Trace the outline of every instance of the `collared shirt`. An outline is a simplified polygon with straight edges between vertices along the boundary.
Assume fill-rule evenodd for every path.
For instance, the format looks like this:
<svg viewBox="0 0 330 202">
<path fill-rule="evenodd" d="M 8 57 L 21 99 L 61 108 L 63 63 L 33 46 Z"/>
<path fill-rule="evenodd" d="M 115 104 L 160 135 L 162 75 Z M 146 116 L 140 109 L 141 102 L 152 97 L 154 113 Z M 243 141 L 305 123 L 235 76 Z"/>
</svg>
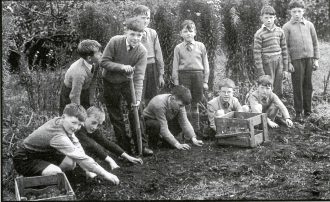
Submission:
<svg viewBox="0 0 330 202">
<path fill-rule="evenodd" d="M 91 71 L 93 67 L 93 65 L 88 63 L 84 58 L 83 61 L 87 68 Z"/>
<path fill-rule="evenodd" d="M 171 106 L 171 94 L 162 94 L 156 96 L 152 98 L 148 105 L 143 112 L 145 119 L 149 119 L 158 120 L 160 124 L 160 135 L 168 140 L 171 145 L 176 145 L 174 144 L 179 143 L 170 131 L 168 127 L 168 120 L 172 120 L 178 116 L 178 121 L 185 136 L 191 138 L 196 137 L 194 130 L 187 117 L 187 114 L 184 106 L 178 109 L 173 109 Z"/>
<path fill-rule="evenodd" d="M 134 47 L 128 43 L 127 37 L 126 39 L 126 45 L 127 51 L 132 51 L 130 50 L 134 49 Z"/>
<path fill-rule="evenodd" d="M 281 112 L 284 118 L 291 118 L 287 109 L 280 99 L 279 99 L 277 95 L 272 92 L 266 97 L 264 97 L 260 95 L 258 90 L 257 90 L 253 92 L 252 92 L 248 99 L 248 102 L 251 107 L 261 103 L 263 112 L 265 112 L 270 106 L 270 105 L 274 103 L 279 109 Z"/>
<path fill-rule="evenodd" d="M 263 24 L 261 28 L 255 33 L 254 38 L 254 49 L 253 49 L 255 64 L 256 68 L 260 71 L 264 73 L 263 68 L 263 63 L 264 57 L 275 55 L 282 55 L 283 65 L 283 70 L 286 71 L 288 70 L 288 55 L 286 41 L 284 31 L 279 27 L 275 25 L 274 25 L 272 29 L 267 28 L 264 24 Z"/>
<path fill-rule="evenodd" d="M 206 48 L 204 44 L 200 42 L 196 41 L 193 41 L 190 46 L 192 50 L 190 51 L 187 50 L 187 42 L 182 42 L 175 47 L 174 52 L 173 63 L 172 76 L 172 80 L 173 78 L 175 84 L 177 84 L 179 80 L 178 75 L 180 70 L 181 71 L 203 71 L 204 73 L 204 82 L 208 84 L 209 74 L 209 66 Z"/>
<path fill-rule="evenodd" d="M 210 127 L 214 130 L 216 130 L 216 128 L 214 120 L 214 116 L 217 111 L 221 109 L 223 109 L 225 113 L 228 113 L 232 111 L 242 111 L 242 107 L 237 98 L 233 97 L 228 101 L 229 105 L 228 108 L 225 108 L 223 99 L 219 96 L 218 96 L 209 101 L 207 105 L 208 119 L 209 117 Z"/>
<path fill-rule="evenodd" d="M 312 58 L 319 59 L 320 56 L 319 51 L 318 39 L 313 23 L 303 18 L 299 21 L 295 21 L 292 17 L 291 20 L 284 24 L 283 28 L 286 38 L 288 50 L 289 59 L 288 60 L 289 64 L 293 60 L 305 58 Z"/>
</svg>

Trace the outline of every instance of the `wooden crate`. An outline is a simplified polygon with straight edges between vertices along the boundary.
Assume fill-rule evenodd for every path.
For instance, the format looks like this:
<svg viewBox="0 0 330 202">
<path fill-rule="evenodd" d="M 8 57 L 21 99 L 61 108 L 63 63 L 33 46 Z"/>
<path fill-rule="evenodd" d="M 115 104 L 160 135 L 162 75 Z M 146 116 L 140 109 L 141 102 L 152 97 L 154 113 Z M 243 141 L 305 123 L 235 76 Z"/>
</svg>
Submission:
<svg viewBox="0 0 330 202">
<path fill-rule="evenodd" d="M 76 199 L 75 194 L 65 174 L 64 173 L 60 173 L 56 175 L 46 176 L 24 177 L 20 176 L 15 179 L 15 190 L 16 198 L 18 201 L 27 200 L 32 200 L 28 198 L 27 197 L 29 194 L 38 195 L 47 193 L 50 190 L 51 186 L 56 187 L 60 190 L 65 190 L 65 194 L 61 194 L 56 196 L 46 196 L 43 198 L 35 199 L 31 199 L 35 201 L 62 200 L 74 200 Z"/>
<path fill-rule="evenodd" d="M 264 113 L 259 113 L 237 112 L 231 112 L 219 117 L 215 117 L 216 133 L 216 139 L 218 144 L 223 145 L 229 145 L 247 147 L 255 147 L 260 144 L 264 142 L 268 142 L 269 140 L 268 134 L 267 119 L 267 115 Z"/>
</svg>

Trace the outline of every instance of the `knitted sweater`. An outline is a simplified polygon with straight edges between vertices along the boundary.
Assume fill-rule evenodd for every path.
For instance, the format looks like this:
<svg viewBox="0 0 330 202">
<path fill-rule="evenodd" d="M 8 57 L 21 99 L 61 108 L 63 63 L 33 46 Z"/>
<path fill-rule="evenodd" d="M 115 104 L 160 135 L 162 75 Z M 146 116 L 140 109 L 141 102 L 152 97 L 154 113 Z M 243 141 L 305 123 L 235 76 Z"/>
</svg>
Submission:
<svg viewBox="0 0 330 202">
<path fill-rule="evenodd" d="M 49 153 L 50 155 L 56 150 L 60 152 L 69 157 L 75 161 L 84 169 L 97 174 L 105 173 L 105 170 L 99 165 L 90 157 L 86 155 L 78 140 L 74 134 L 68 134 L 61 123 L 61 117 L 57 117 L 50 120 L 38 128 L 23 141 L 23 146 L 28 150 L 35 153 Z"/>
<path fill-rule="evenodd" d="M 286 37 L 288 50 L 289 54 L 289 61 L 290 63 L 292 59 L 293 60 L 305 58 L 312 58 L 319 59 L 320 55 L 319 54 L 319 48 L 317 35 L 314 26 L 311 22 L 304 19 L 304 18 L 299 22 L 297 22 L 292 19 L 283 26 L 283 29 Z"/>
<path fill-rule="evenodd" d="M 263 56 L 267 56 L 271 55 L 276 54 L 282 55 L 283 63 L 283 70 L 286 71 L 288 70 L 288 57 L 286 41 L 285 37 L 284 32 L 281 28 L 274 25 L 273 29 L 269 29 L 264 25 L 255 33 L 254 38 L 254 55 L 255 65 L 257 69 L 262 70 L 263 70 L 262 59 Z"/>
<path fill-rule="evenodd" d="M 209 74 L 209 65 L 208 61 L 207 52 L 204 44 L 200 42 L 196 41 L 193 41 L 191 46 L 192 50 L 190 51 L 187 50 L 187 42 L 183 42 L 177 45 L 174 50 L 173 64 L 172 77 L 174 84 L 177 84 L 179 79 L 178 77 L 179 71 L 194 71 L 199 70 L 204 72 L 204 82 L 208 84 Z"/>
<path fill-rule="evenodd" d="M 133 78 L 135 90 L 136 98 L 139 101 L 141 101 L 142 90 L 145 71 L 147 63 L 147 51 L 144 46 L 140 44 L 128 52 L 126 42 L 126 36 L 122 35 L 118 35 L 111 38 L 104 50 L 100 66 L 103 68 L 102 77 L 111 83 L 121 83 L 129 81 L 129 79 L 125 73 L 121 69 L 122 65 L 129 65 L 135 68 Z"/>
<path fill-rule="evenodd" d="M 106 151 L 104 151 L 103 147 L 107 150 L 114 153 L 118 156 L 123 155 L 124 151 L 121 147 L 114 143 L 109 141 L 107 138 L 100 133 L 100 130 L 96 130 L 96 131 L 92 133 L 88 133 L 85 127 L 83 127 L 78 131 L 77 130 L 76 135 L 84 149 L 85 149 L 88 154 L 88 152 L 96 154 L 98 158 L 104 160 L 108 155 Z"/>
<path fill-rule="evenodd" d="M 174 146 L 178 142 L 170 131 L 168 127 L 168 123 L 167 120 L 171 120 L 178 116 L 178 120 L 182 130 L 185 136 L 191 138 L 196 137 L 195 133 L 187 117 L 185 107 L 181 107 L 179 110 L 173 109 L 172 108 L 170 104 L 170 98 L 171 94 L 162 94 L 156 96 L 152 98 L 147 107 L 144 109 L 143 114 L 145 118 L 145 119 L 149 119 L 158 120 L 160 124 L 160 134 L 163 138 L 167 139 L 170 144 Z"/>
<path fill-rule="evenodd" d="M 146 28 L 142 39 L 142 43 L 147 50 L 148 54 L 147 62 L 148 64 L 155 63 L 157 64 L 157 67 L 160 75 L 163 75 L 164 73 L 164 66 L 163 57 L 159 41 L 158 36 L 155 30 L 150 28 Z"/>
<path fill-rule="evenodd" d="M 80 104 L 80 99 L 81 91 L 87 89 L 89 89 L 90 101 L 94 98 L 96 86 L 96 74 L 97 71 L 94 72 L 94 77 L 90 69 L 85 65 L 84 60 L 85 59 L 81 58 L 80 59 L 73 63 L 70 67 L 65 74 L 64 81 L 64 85 L 69 88 L 71 88 L 71 91 L 69 96 L 71 101 L 71 103 L 75 103 Z"/>
</svg>

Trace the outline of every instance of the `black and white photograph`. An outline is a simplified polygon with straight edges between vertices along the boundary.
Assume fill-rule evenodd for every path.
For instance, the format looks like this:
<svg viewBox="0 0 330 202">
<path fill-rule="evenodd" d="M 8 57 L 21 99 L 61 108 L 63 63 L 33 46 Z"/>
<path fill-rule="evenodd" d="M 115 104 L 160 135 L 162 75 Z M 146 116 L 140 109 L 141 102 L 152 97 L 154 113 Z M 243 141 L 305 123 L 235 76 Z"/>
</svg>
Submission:
<svg viewBox="0 0 330 202">
<path fill-rule="evenodd" d="M 25 0 L 9 1 L 2 1 L 1 166 L 1 201 L 102 200 L 106 201 L 121 200 L 239 200 L 330 201 L 330 0 L 324 0 Z"/>
</svg>

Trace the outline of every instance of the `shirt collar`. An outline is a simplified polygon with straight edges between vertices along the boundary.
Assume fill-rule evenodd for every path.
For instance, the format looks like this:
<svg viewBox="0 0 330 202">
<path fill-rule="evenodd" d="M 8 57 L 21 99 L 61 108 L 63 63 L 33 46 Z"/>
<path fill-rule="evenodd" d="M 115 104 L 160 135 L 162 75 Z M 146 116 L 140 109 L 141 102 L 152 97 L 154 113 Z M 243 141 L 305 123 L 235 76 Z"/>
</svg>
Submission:
<svg viewBox="0 0 330 202">
<path fill-rule="evenodd" d="M 277 26 L 274 24 L 273 28 L 270 29 L 263 24 L 262 23 L 262 28 L 265 29 L 265 28 L 270 31 L 274 31 L 275 30 Z"/>
<path fill-rule="evenodd" d="M 195 40 L 191 41 L 193 42 L 189 42 L 185 41 L 184 44 L 185 42 L 185 46 L 189 44 L 195 45 Z"/>
<path fill-rule="evenodd" d="M 305 24 L 306 24 L 306 21 L 304 17 L 301 17 L 303 18 L 299 21 L 297 21 L 292 18 L 290 20 L 291 23 L 294 24 L 299 22 Z"/>
<path fill-rule="evenodd" d="M 93 66 L 90 64 L 84 59 L 83 58 L 83 62 L 89 70 L 91 70 Z"/>
<path fill-rule="evenodd" d="M 132 46 L 128 43 L 127 38 L 126 38 L 125 42 L 126 40 L 126 48 L 128 52 L 130 49 L 130 45 L 132 48 L 132 49 L 136 48 Z"/>
</svg>

